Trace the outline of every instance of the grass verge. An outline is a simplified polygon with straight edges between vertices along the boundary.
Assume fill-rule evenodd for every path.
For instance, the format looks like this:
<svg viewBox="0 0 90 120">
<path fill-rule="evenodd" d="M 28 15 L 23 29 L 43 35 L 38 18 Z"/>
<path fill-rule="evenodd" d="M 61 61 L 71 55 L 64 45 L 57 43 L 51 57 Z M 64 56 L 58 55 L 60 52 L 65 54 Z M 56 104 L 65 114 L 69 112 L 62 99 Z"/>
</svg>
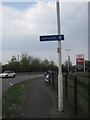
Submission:
<svg viewBox="0 0 90 120">
<path fill-rule="evenodd" d="M 21 104 L 24 100 L 25 96 L 25 93 L 26 89 L 25 89 L 29 81 L 30 80 L 25 80 L 27 81 L 24 81 L 13 86 L 9 88 L 7 92 L 3 95 L 2 100 L 2 107 L 3 105 L 2 110 L 2 118 L 10 118 L 13 114 L 14 113 L 16 112 Z"/>
<path fill-rule="evenodd" d="M 88 78 L 88 74 L 90 73 L 86 72 L 75 72 L 71 74 L 74 75 L 75 75 L 81 78 Z"/>
<path fill-rule="evenodd" d="M 63 98 L 64 106 L 64 110 L 68 117 L 71 118 L 79 118 L 84 117 L 78 112 L 77 116 L 76 114 L 75 116 L 74 109 L 74 81 L 73 80 L 69 80 L 68 78 L 68 100 L 66 99 L 65 94 L 65 81 L 63 85 L 64 85 L 63 87 L 64 93 Z M 84 111 L 88 109 L 88 105 L 86 97 L 88 96 L 88 93 L 87 88 L 83 87 L 80 83 L 80 85 L 77 85 L 77 98 L 78 96 L 77 100 L 78 104 L 80 101 L 81 105 L 84 104 L 84 109 L 81 110 Z M 58 86 L 57 87 L 58 81 L 56 77 L 54 83 L 54 87 L 53 89 L 52 78 L 50 84 L 50 85 L 48 84 L 46 85 L 50 87 L 51 91 L 52 89 L 58 96 L 57 92 Z M 87 73 L 74 73 L 75 75 L 79 74 L 81 78 L 82 77 L 83 79 L 83 75 L 85 77 L 87 77 Z M 79 105 L 79 107 L 83 107 L 81 106 Z M 65 79 L 64 77 L 63 79 Z"/>
</svg>

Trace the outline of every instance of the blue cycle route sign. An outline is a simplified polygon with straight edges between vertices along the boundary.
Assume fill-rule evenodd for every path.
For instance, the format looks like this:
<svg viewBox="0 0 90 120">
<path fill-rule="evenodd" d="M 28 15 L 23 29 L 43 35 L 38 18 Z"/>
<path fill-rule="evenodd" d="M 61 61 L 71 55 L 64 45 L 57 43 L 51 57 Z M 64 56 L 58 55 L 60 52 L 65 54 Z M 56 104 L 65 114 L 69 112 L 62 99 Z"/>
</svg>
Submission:
<svg viewBox="0 0 90 120">
<path fill-rule="evenodd" d="M 40 36 L 40 41 L 43 41 L 41 42 L 46 41 L 55 41 L 64 40 L 64 35 L 49 35 L 47 36 Z"/>
</svg>

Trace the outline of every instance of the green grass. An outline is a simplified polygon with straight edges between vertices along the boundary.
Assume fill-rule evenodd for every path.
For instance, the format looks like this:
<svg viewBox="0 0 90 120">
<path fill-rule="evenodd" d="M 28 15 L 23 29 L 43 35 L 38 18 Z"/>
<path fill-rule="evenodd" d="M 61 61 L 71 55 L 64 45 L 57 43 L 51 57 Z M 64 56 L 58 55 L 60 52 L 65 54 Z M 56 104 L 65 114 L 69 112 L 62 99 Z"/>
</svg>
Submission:
<svg viewBox="0 0 90 120">
<path fill-rule="evenodd" d="M 65 99 L 65 96 L 63 96 L 64 98 L 63 101 L 64 99 L 63 103 L 64 101 L 64 110 L 65 112 L 68 117 L 76 117 L 74 115 L 74 111 L 73 106 L 72 106 L 70 101 L 67 101 L 66 97 Z M 52 91 L 56 93 L 57 96 L 58 94 L 57 90 L 58 92 L 57 88 L 58 90 L 57 86 L 58 88 L 57 84 L 58 86 L 58 79 L 56 77 L 54 83 L 55 81 L 55 87 L 53 89 L 52 80 L 51 81 L 50 86 L 49 84 L 47 85 L 46 83 L 46 86 L 49 86 Z M 71 84 L 72 84 L 72 83 L 71 82 Z"/>
<path fill-rule="evenodd" d="M 71 74 L 74 75 L 75 75 L 82 78 L 88 78 L 88 72 L 75 72 Z"/>
<path fill-rule="evenodd" d="M 69 97 L 68 100 L 66 98 L 64 94 L 64 102 L 63 100 L 64 104 L 64 110 L 68 117 L 77 118 L 77 117 L 81 118 L 83 116 L 79 114 L 75 115 L 74 112 L 74 105 L 73 100 L 75 99 L 73 99 L 74 85 L 74 81 L 69 79 L 68 80 L 68 92 L 72 93 L 70 94 L 72 95 L 67 97 Z M 77 92 L 78 96 L 78 102 L 82 103 L 80 104 L 83 105 L 83 103 L 86 110 L 88 108 L 87 99 L 78 92 L 80 91 L 77 91 L 78 93 Z M 80 84 L 77 86 L 78 88 L 81 92 L 83 94 L 86 96 L 88 96 L 88 92 L 87 88 L 84 87 Z M 87 72 L 83 73 L 85 72 L 79 72 L 77 73 L 73 73 L 73 75 L 79 75 L 80 78 L 87 78 L 88 77 L 88 73 Z M 57 80 L 58 81 L 56 77 L 55 80 L 55 88 L 53 88 L 52 83 L 51 81 L 51 84 L 49 86 L 51 90 L 53 90 L 57 95 L 57 82 L 58 84 Z M 64 90 L 65 92 L 65 89 Z M 83 112 L 83 109 L 82 110 Z"/>
<path fill-rule="evenodd" d="M 87 97 L 88 95 L 88 91 L 87 87 L 83 87 L 83 86 L 84 85 L 81 84 L 77 85 L 77 104 L 80 103 L 78 107 L 80 107 L 82 113 L 83 111 L 84 115 L 83 114 L 79 114 L 81 113 L 79 111 L 76 117 L 85 117 L 87 115 L 88 105 L 88 101 Z M 68 91 L 70 95 L 69 97 L 68 95 L 68 99 L 67 101 L 64 97 L 64 100 L 65 108 L 69 116 L 69 113 L 73 114 L 71 113 L 75 111 L 72 110 L 72 106 L 74 106 L 73 99 L 74 101 L 73 97 L 74 93 L 73 95 L 74 89 L 74 84 L 73 80 L 69 80 L 68 78 Z M 74 107 L 73 108 L 74 110 Z"/>
<path fill-rule="evenodd" d="M 74 118 L 75 117 L 74 114 L 74 108 L 71 102 L 71 101 L 66 99 L 64 95 L 63 104 L 64 102 L 64 110 L 68 117 L 70 117 Z"/>
<path fill-rule="evenodd" d="M 14 113 L 16 112 L 23 101 L 25 97 L 25 90 L 27 89 L 25 89 L 29 81 L 24 81 L 22 82 L 17 84 L 9 88 L 7 92 L 6 92 L 2 98 L 2 107 L 3 105 L 2 110 L 2 118 L 10 118 L 13 114 Z"/>
<path fill-rule="evenodd" d="M 7 93 L 6 91 L 2 98 L 2 118 L 12 118 L 16 111 L 17 112 L 18 111 L 20 107 L 23 103 L 25 99 L 26 91 L 26 90 L 28 83 L 32 81 L 32 80 L 36 80 L 38 78 L 34 78 L 30 80 L 26 80 L 22 82 L 16 84 L 11 87 L 7 90 Z M 41 76 L 40 78 L 42 78 Z"/>
<path fill-rule="evenodd" d="M 56 94 L 57 95 L 58 95 L 57 90 L 58 92 L 58 81 L 56 77 L 54 80 L 54 87 L 53 89 L 52 77 L 51 80 L 50 86 L 51 90 L 53 90 Z"/>
</svg>

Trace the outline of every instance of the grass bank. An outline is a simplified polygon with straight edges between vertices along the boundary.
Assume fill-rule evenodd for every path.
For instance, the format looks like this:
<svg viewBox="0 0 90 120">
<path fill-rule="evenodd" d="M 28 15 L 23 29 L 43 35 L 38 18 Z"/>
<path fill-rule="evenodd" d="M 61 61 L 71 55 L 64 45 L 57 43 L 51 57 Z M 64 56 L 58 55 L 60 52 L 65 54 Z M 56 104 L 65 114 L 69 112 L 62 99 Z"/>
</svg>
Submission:
<svg viewBox="0 0 90 120">
<path fill-rule="evenodd" d="M 2 110 L 2 117 L 5 118 L 10 118 L 13 114 L 14 113 L 18 110 L 19 107 L 22 103 L 24 101 L 26 88 L 28 83 L 29 83 L 29 80 L 25 80 L 27 81 L 24 81 L 13 86 L 9 88 L 7 92 L 3 95 L 2 100 L 2 107 L 3 105 Z"/>
<path fill-rule="evenodd" d="M 71 74 L 74 75 L 75 75 L 82 78 L 88 78 L 89 73 L 87 72 L 75 72 Z"/>
<path fill-rule="evenodd" d="M 77 84 L 77 99 L 78 109 L 78 113 L 76 116 L 74 113 L 74 81 L 73 77 L 70 81 L 68 77 L 68 87 L 67 85 L 68 89 L 68 100 L 66 99 L 65 94 L 65 82 L 64 80 L 63 88 L 64 92 L 62 93 L 64 93 L 63 98 L 64 96 L 63 100 L 64 104 L 64 110 L 68 117 L 77 118 L 86 117 L 88 110 L 87 112 L 88 108 L 88 98 L 87 100 L 88 96 L 88 91 L 87 87 L 84 87 L 83 84 Z M 57 92 L 58 81 L 57 79 L 59 78 L 55 77 L 54 83 L 54 87 L 53 89 L 52 77 L 50 83 L 50 84 L 51 85 L 47 84 L 50 88 L 52 90 L 58 95 Z M 82 81 L 87 80 L 88 76 L 88 72 L 80 72 L 76 73 L 76 72 L 71 74 L 78 76 L 79 78 L 83 78 Z M 62 79 L 65 80 L 65 77 Z M 82 108 L 83 106 L 84 104 L 84 108 Z M 80 113 L 81 112 L 83 113 Z"/>
</svg>

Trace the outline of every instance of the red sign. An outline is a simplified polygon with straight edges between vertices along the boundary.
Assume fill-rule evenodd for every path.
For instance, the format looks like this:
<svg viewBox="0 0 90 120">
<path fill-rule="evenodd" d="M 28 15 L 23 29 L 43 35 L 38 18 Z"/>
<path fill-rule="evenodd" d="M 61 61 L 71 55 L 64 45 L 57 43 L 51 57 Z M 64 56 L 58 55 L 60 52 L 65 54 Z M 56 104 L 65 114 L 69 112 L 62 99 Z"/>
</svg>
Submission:
<svg viewBox="0 0 90 120">
<path fill-rule="evenodd" d="M 77 72 L 84 71 L 84 54 L 78 54 L 76 60 L 76 62 Z"/>
<path fill-rule="evenodd" d="M 77 57 L 76 62 L 84 62 L 84 58 L 78 58 Z"/>
</svg>

